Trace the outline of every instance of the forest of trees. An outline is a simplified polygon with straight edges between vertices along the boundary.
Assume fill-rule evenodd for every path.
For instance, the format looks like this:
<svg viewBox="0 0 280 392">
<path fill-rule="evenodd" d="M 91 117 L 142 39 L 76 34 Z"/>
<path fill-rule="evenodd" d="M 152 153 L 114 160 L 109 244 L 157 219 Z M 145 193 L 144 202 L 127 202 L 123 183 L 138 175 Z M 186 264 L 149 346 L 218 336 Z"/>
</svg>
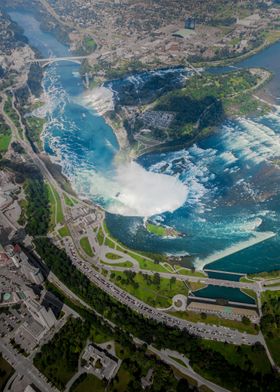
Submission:
<svg viewBox="0 0 280 392">
<path fill-rule="evenodd" d="M 50 219 L 50 211 L 48 195 L 47 187 L 42 179 L 32 180 L 26 180 L 25 190 L 26 196 L 28 201 L 27 206 L 25 211 L 27 220 L 26 230 L 29 235 L 35 236 L 39 236 L 46 235 L 48 231 Z"/>
</svg>

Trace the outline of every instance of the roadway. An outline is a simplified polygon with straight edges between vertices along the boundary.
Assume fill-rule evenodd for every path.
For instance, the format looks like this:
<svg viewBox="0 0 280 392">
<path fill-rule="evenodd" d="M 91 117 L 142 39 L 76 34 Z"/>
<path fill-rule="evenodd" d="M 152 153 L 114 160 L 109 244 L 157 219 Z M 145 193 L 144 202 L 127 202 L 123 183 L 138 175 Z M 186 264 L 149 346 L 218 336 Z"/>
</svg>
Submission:
<svg viewBox="0 0 280 392">
<path fill-rule="evenodd" d="M 33 364 L 31 360 L 16 352 L 9 343 L 5 342 L 2 338 L 0 341 L 0 350 L 5 360 L 7 360 L 13 367 L 17 373 L 27 378 L 30 382 L 30 384 L 34 383 L 40 390 L 42 392 L 59 392 L 56 388 L 50 385 L 45 376 L 42 375 L 39 371 Z"/>
</svg>

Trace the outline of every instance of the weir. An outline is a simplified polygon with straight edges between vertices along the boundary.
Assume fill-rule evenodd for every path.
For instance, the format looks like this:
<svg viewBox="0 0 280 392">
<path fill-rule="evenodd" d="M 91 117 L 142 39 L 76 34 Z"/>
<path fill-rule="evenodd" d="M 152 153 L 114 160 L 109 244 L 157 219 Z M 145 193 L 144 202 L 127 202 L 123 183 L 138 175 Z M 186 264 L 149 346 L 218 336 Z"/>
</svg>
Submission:
<svg viewBox="0 0 280 392">
<path fill-rule="evenodd" d="M 222 251 L 217 252 L 209 256 L 204 259 L 201 259 L 197 258 L 194 262 L 196 269 L 201 270 L 202 270 L 205 265 L 209 264 L 226 257 L 236 253 L 241 252 L 240 251 L 250 247 L 267 240 L 276 236 L 276 233 L 272 232 L 257 232 L 254 234 L 254 238 L 249 239 L 239 243 L 231 246 Z"/>
</svg>

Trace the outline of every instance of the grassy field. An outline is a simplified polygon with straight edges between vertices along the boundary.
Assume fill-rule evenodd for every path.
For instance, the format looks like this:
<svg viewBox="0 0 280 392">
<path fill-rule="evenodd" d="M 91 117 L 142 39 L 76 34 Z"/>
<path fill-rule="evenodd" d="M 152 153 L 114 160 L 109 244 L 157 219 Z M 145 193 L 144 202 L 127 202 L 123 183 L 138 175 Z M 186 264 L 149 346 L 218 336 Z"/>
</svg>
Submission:
<svg viewBox="0 0 280 392">
<path fill-rule="evenodd" d="M 127 279 L 127 275 L 126 272 L 113 272 L 111 275 L 111 280 L 120 287 L 131 294 L 149 305 L 161 308 L 166 308 L 172 305 L 172 298 L 177 294 L 181 294 L 188 295 L 188 291 L 186 287 L 183 282 L 179 281 L 172 282 L 171 279 L 163 278 L 159 278 L 157 284 L 155 281 L 155 277 L 151 277 L 140 273 L 135 274 L 134 279 Z"/>
<path fill-rule="evenodd" d="M 91 257 L 95 256 L 94 255 L 91 245 L 90 245 L 88 237 L 82 237 L 80 240 L 80 244 L 82 248 L 87 255 Z"/>
<path fill-rule="evenodd" d="M 2 356 L 0 352 L 0 391 L 3 391 L 6 384 L 14 372 L 14 369 Z"/>
<path fill-rule="evenodd" d="M 60 229 L 58 230 L 59 234 L 62 238 L 69 236 L 70 236 L 70 232 L 68 226 L 66 225 L 64 226 Z"/>
<path fill-rule="evenodd" d="M 117 260 L 122 258 L 123 257 L 119 255 L 114 253 L 109 252 L 109 253 L 106 254 L 106 257 L 109 259 L 113 260 Z"/>
<path fill-rule="evenodd" d="M 50 207 L 50 230 L 53 230 L 56 225 L 56 200 L 52 191 L 51 185 L 47 184 L 48 195 Z"/>
<path fill-rule="evenodd" d="M 110 238 L 106 237 L 105 241 L 105 245 L 113 249 L 115 249 L 115 244 Z"/>
<path fill-rule="evenodd" d="M 276 271 L 265 272 L 261 272 L 256 274 L 252 274 L 248 275 L 248 278 L 253 278 L 253 279 L 257 278 L 270 279 L 276 278 L 280 278 L 280 270 L 274 270 Z"/>
<path fill-rule="evenodd" d="M 191 270 L 178 265 L 175 265 L 175 268 L 178 273 L 178 274 L 185 275 L 200 277 L 206 277 L 206 274 L 202 272 L 197 271 L 193 271 Z"/>
<path fill-rule="evenodd" d="M 191 312 L 171 312 L 169 313 L 179 318 L 194 322 L 202 322 L 208 324 L 216 325 L 219 326 L 223 326 L 235 329 L 252 334 L 257 334 L 258 332 L 254 324 L 246 325 L 241 322 L 233 320 L 229 320 L 218 317 L 219 316 L 211 315 L 207 314 L 206 318 L 201 317 L 201 313 Z"/>
<path fill-rule="evenodd" d="M 238 364 L 242 369 L 246 369 L 247 365 L 246 363 L 247 359 L 251 360 L 254 366 L 253 371 L 262 373 L 263 374 L 269 374 L 271 369 L 269 361 L 267 357 L 264 349 L 262 346 L 256 349 L 252 347 L 244 345 L 240 346 L 229 344 L 224 344 L 223 342 L 219 342 L 207 340 L 202 340 L 202 345 L 205 347 L 210 348 L 220 353 L 233 365 Z"/>
<path fill-rule="evenodd" d="M 67 194 L 66 196 L 65 192 L 63 195 L 64 197 L 65 203 L 67 206 L 72 207 L 76 204 L 73 200 L 74 199 L 69 198 Z"/>
<path fill-rule="evenodd" d="M 101 260 L 100 262 L 105 265 L 108 265 L 113 266 L 111 265 L 118 267 L 130 268 L 134 266 L 133 265 L 131 262 L 127 261 L 116 263 L 112 264 Z"/>
<path fill-rule="evenodd" d="M 257 301 L 257 295 L 255 291 L 250 289 L 243 288 L 242 290 L 241 288 L 241 291 L 251 297 L 256 301 Z"/>
<path fill-rule="evenodd" d="M 104 234 L 101 226 L 97 234 L 97 240 L 100 246 L 103 245 L 104 241 Z"/>
<path fill-rule="evenodd" d="M 11 139 L 11 133 L 9 134 L 1 134 L 0 132 L 0 151 L 1 153 L 5 153 L 8 149 Z"/>
<path fill-rule="evenodd" d="M 85 375 L 80 376 L 80 377 L 70 389 L 70 392 L 91 392 L 89 391 L 98 392 L 104 392 L 105 390 L 105 386 L 106 386 L 104 382 L 93 375 L 84 373 Z"/>
<path fill-rule="evenodd" d="M 52 226 L 59 223 L 62 224 L 64 220 L 61 201 L 58 192 L 49 184 L 47 184 L 49 197 L 49 200 L 51 208 L 51 228 Z"/>
</svg>

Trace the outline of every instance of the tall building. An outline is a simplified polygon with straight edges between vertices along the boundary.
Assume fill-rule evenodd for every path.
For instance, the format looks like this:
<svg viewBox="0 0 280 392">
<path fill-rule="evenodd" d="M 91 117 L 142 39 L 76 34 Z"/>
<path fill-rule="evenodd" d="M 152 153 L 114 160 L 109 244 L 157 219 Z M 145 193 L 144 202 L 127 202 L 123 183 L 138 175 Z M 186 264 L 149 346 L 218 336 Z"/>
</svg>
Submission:
<svg viewBox="0 0 280 392">
<path fill-rule="evenodd" d="M 49 329 L 55 324 L 56 320 L 56 319 L 53 312 L 50 308 L 48 310 L 43 306 L 37 302 L 31 299 L 27 299 L 25 302 L 26 305 L 33 318 L 46 328 Z"/>
</svg>

